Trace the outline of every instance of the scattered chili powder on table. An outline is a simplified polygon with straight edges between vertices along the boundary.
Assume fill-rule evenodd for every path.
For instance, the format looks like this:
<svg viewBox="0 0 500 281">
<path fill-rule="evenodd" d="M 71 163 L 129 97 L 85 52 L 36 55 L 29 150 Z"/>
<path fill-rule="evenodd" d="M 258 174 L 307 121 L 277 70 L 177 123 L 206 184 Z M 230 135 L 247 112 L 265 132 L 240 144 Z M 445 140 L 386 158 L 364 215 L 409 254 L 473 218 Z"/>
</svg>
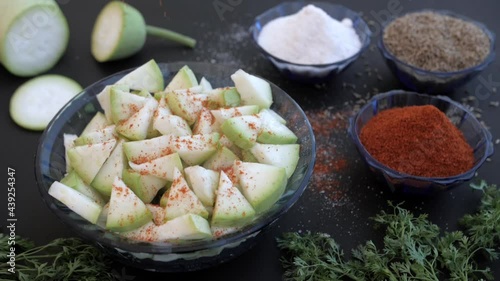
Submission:
<svg viewBox="0 0 500 281">
<path fill-rule="evenodd" d="M 453 125 L 446 115 L 434 106 L 429 105 L 423 106 L 411 106 L 386 110 L 382 111 L 367 122 L 361 131 L 360 138 L 367 151 L 376 159 L 383 164 L 397 171 L 411 175 L 427 177 L 447 177 L 460 174 L 472 168 L 474 161 L 473 150 L 466 141 L 461 131 Z"/>
<path fill-rule="evenodd" d="M 311 182 L 309 187 L 313 192 L 323 194 L 326 198 L 335 203 L 339 203 L 344 198 L 345 193 L 340 184 L 340 180 L 344 171 L 346 170 L 348 164 L 344 153 L 340 146 L 347 141 L 346 131 L 348 124 L 348 117 L 341 113 L 332 113 L 333 108 L 305 111 L 313 129 L 316 141 L 316 162 Z"/>
</svg>

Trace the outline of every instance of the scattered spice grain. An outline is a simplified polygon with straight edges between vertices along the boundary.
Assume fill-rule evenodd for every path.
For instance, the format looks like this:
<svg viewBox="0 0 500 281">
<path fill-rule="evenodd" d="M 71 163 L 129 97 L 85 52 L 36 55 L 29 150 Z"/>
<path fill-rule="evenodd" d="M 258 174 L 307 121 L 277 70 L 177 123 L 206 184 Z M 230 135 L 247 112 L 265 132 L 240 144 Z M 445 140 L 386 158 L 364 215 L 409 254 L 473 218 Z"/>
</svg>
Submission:
<svg viewBox="0 0 500 281">
<path fill-rule="evenodd" d="M 401 60 L 411 65 L 430 71 L 450 72 L 465 69 L 477 65 L 483 61 L 489 53 L 491 43 L 485 32 L 475 24 L 456 17 L 441 14 L 433 12 L 416 12 L 408 14 L 396 19 L 388 25 L 384 31 L 383 38 L 384 44 L 391 53 Z"/>
<path fill-rule="evenodd" d="M 334 113 L 332 108 L 325 108 L 327 109 L 305 111 L 313 129 L 316 141 L 316 162 L 312 178 L 310 185 L 310 189 L 315 193 L 324 195 L 326 199 L 335 204 L 335 205 L 342 204 L 345 196 L 345 191 L 340 183 L 343 173 L 347 170 L 348 162 L 342 146 L 345 138 L 347 144 L 346 129 L 348 125 L 348 117 L 344 114 L 338 112 Z"/>
<path fill-rule="evenodd" d="M 465 140 L 461 131 L 454 126 L 445 114 L 431 104 L 423 106 L 410 106 L 385 110 L 376 115 L 362 128 L 360 138 L 367 151 L 376 159 L 383 164 L 397 171 L 415 176 L 432 177 L 447 177 L 460 174 L 472 168 L 474 161 L 473 150 Z"/>
</svg>

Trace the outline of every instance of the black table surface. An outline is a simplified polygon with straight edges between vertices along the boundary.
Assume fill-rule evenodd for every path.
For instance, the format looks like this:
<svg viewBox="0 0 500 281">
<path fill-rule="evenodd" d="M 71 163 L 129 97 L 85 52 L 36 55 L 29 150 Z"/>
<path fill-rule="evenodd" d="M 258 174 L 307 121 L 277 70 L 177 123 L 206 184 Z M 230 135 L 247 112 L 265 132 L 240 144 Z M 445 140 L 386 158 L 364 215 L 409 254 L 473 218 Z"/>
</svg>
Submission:
<svg viewBox="0 0 500 281">
<path fill-rule="evenodd" d="M 377 90 L 382 92 L 403 87 L 385 66 L 378 49 L 372 47 L 348 69 L 324 85 L 302 85 L 284 79 L 254 46 L 248 31 L 255 16 L 279 3 L 275 0 L 265 1 L 235 0 L 185 1 L 128 1 L 140 10 L 149 24 L 171 28 L 198 38 L 198 44 L 193 51 L 158 39 L 150 38 L 141 52 L 133 57 L 116 62 L 98 63 L 90 55 L 90 36 L 94 20 L 105 1 L 91 1 L 59 0 L 60 5 L 68 20 L 71 32 L 69 47 L 60 62 L 49 72 L 69 76 L 85 87 L 100 79 L 123 69 L 137 66 L 152 58 L 159 62 L 198 61 L 235 65 L 270 80 L 288 92 L 308 113 L 321 111 L 328 107 L 331 113 L 344 110 L 344 103 L 354 100 L 352 84 L 356 85 L 358 93 L 364 95 Z M 280 254 L 274 238 L 287 231 L 319 231 L 331 234 L 346 252 L 369 239 L 380 241 L 381 231 L 374 230 L 369 218 L 387 207 L 387 199 L 397 202 L 406 201 L 404 206 L 418 213 L 428 213 L 431 220 L 446 230 L 455 230 L 460 217 L 475 210 L 479 203 L 480 193 L 472 191 L 466 184 L 430 197 L 411 197 L 392 194 L 386 186 L 377 182 L 360 160 L 359 156 L 342 129 L 328 148 L 340 150 L 339 155 L 345 158 L 347 166 L 335 176 L 337 195 L 319 192 L 317 187 L 307 189 L 291 210 L 280 219 L 255 247 L 229 263 L 198 272 L 177 274 L 156 274 L 116 265 L 113 271 L 126 280 L 153 280 L 172 277 L 181 280 L 281 280 L 282 270 L 279 260 Z M 41 133 L 28 131 L 16 126 L 9 117 L 8 104 L 13 91 L 27 79 L 13 76 L 0 66 L 0 102 L 1 154 L 0 161 L 6 183 L 8 167 L 16 169 L 16 214 L 17 218 L 16 233 L 33 239 L 36 243 L 44 243 L 58 237 L 76 236 L 41 201 L 34 176 L 34 156 Z M 372 28 L 377 34 L 382 21 L 391 15 L 396 15 L 424 8 L 448 9 L 482 22 L 496 33 L 500 34 L 499 5 L 495 0 L 482 1 L 424 0 L 352 1 L 340 0 L 335 2 L 363 13 L 364 17 L 375 24 Z M 477 106 L 483 110 L 482 118 L 490 128 L 495 140 L 500 136 L 499 109 L 489 105 L 490 101 L 500 100 L 496 87 L 500 86 L 500 62 L 498 59 L 478 77 L 449 95 L 456 100 L 472 95 L 477 97 Z M 478 178 L 493 183 L 500 183 L 499 167 L 500 157 L 497 153 L 479 171 Z M 7 188 L 0 192 L 2 206 L 0 225 L 5 227 L 7 212 Z M 496 280 L 500 280 L 500 262 L 491 265 L 495 272 Z M 367 67 L 374 70 L 373 75 L 366 72 Z M 378 38 L 373 36 L 372 45 Z"/>
</svg>

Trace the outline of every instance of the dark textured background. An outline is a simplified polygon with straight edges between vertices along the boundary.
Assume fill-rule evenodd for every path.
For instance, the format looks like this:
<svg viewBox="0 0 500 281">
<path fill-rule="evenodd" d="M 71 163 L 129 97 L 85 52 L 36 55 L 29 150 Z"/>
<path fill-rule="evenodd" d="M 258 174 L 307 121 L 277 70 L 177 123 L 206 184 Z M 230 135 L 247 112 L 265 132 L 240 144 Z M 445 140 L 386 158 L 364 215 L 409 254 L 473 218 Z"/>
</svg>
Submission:
<svg viewBox="0 0 500 281">
<path fill-rule="evenodd" d="M 123 69 L 137 66 L 152 58 L 160 62 L 187 61 L 203 61 L 236 65 L 270 80 L 285 90 L 308 112 L 318 111 L 327 106 L 333 106 L 332 112 L 342 111 L 344 102 L 353 100 L 352 91 L 342 83 L 355 84 L 358 92 L 364 95 L 376 87 L 381 92 L 401 87 L 397 80 L 389 73 L 377 49 L 367 50 L 364 56 L 347 70 L 326 85 L 318 86 L 305 86 L 284 80 L 258 52 L 252 43 L 248 30 L 255 16 L 280 2 L 275 1 L 226 0 L 191 1 L 127 1 L 139 8 L 149 24 L 171 28 L 198 38 L 198 45 L 194 51 L 152 38 L 148 39 L 145 48 L 136 56 L 121 61 L 102 64 L 97 63 L 90 54 L 90 33 L 97 14 L 106 1 L 88 1 L 60 0 L 61 6 L 68 19 L 71 30 L 71 37 L 68 50 L 62 59 L 50 73 L 63 74 L 76 80 L 84 87 L 104 77 Z M 457 229 L 457 220 L 466 213 L 471 212 L 478 206 L 480 194 L 473 191 L 465 184 L 451 191 L 441 193 L 429 198 L 401 197 L 390 193 L 385 186 L 379 185 L 360 161 L 357 153 L 341 130 L 331 146 L 341 150 L 339 154 L 347 158 L 347 167 L 337 179 L 341 182 L 337 188 L 340 194 L 333 200 L 313 189 L 307 190 L 295 206 L 281 219 L 273 227 L 256 247 L 229 263 L 215 268 L 195 273 L 164 275 L 147 273 L 116 265 L 115 272 L 123 275 L 123 280 L 150 280 L 169 278 L 180 280 L 280 280 L 282 273 L 275 238 L 285 231 L 321 231 L 330 233 L 341 245 L 346 252 L 368 239 L 379 241 L 381 233 L 373 229 L 368 218 L 387 206 L 386 200 L 406 201 L 406 206 L 418 213 L 422 212 L 429 213 L 431 220 L 446 230 Z M 9 99 L 14 91 L 25 79 L 14 77 L 0 67 L 0 124 L 2 138 L 0 147 L 1 165 L 4 175 L 4 191 L 0 191 L 0 226 L 5 226 L 7 187 L 7 167 L 16 168 L 17 195 L 16 200 L 17 234 L 34 239 L 38 243 L 44 243 L 54 238 L 75 235 L 56 218 L 40 199 L 34 176 L 33 159 L 40 133 L 27 131 L 16 126 L 10 119 L 8 111 Z M 448 9 L 483 22 L 496 33 L 500 33 L 500 24 L 497 1 L 432 1 L 428 0 L 414 1 L 407 0 L 373 1 L 354 0 L 350 1 L 336 1 L 364 14 L 365 18 L 376 23 L 383 21 L 391 5 L 396 5 L 402 13 L 423 8 Z M 480 76 L 464 87 L 448 94 L 458 100 L 469 95 L 478 95 L 482 97 L 478 105 L 483 111 L 483 118 L 488 124 L 495 139 L 500 137 L 499 109 L 488 106 L 488 102 L 500 99 L 495 87 L 500 85 L 499 64 L 498 60 Z M 479 170 L 479 177 L 499 184 L 498 165 L 500 158 L 497 154 Z M 231 10 L 218 15 L 215 7 L 221 3 L 232 4 Z M 377 68 L 381 79 L 363 74 L 366 67 Z M 500 261 L 493 265 L 497 280 L 500 279 Z"/>
</svg>

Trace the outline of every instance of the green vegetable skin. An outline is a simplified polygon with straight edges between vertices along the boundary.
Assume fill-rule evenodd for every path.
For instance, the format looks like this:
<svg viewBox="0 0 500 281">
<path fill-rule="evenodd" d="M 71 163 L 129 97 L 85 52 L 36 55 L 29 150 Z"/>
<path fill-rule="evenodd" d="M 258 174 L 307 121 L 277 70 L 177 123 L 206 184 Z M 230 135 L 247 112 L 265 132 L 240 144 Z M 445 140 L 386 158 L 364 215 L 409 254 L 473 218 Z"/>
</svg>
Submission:
<svg viewBox="0 0 500 281">
<path fill-rule="evenodd" d="M 48 70 L 54 66 L 64 53 L 67 47 L 69 38 L 69 28 L 65 17 L 54 0 L 26 0 L 6 1 L 4 0 L 0 2 L 0 10 L 3 14 L 0 18 L 0 61 L 8 71 L 15 75 L 26 77 L 38 75 Z"/>
<path fill-rule="evenodd" d="M 494 185 L 488 186 L 483 182 L 479 188 L 485 192 L 478 213 L 466 216 L 460 221 L 465 231 L 445 232 L 442 236 L 438 226 L 429 222 L 426 215 L 416 217 L 409 211 L 398 206 L 393 206 L 394 213 L 382 212 L 373 218 L 376 223 L 386 229 L 383 249 L 378 249 L 374 243 L 369 241 L 355 249 L 351 260 L 346 260 L 340 247 L 328 234 L 308 232 L 302 235 L 295 233 L 285 233 L 282 238 L 277 239 L 279 247 L 283 250 L 285 255 L 282 261 L 285 271 L 284 276 L 286 280 L 421 280 L 495 280 L 489 268 L 481 268 L 474 259 L 482 253 L 491 260 L 499 259 L 500 225 L 498 221 L 500 214 L 500 190 Z"/>
<path fill-rule="evenodd" d="M 191 38 L 169 30 L 147 25 L 141 13 L 133 7 L 123 2 L 118 1 L 114 1 L 107 4 L 99 14 L 93 29 L 91 41 L 91 51 L 95 59 L 100 62 L 116 60 L 128 57 L 138 52 L 143 48 L 147 35 L 163 38 L 194 48 L 196 41 Z"/>
<path fill-rule="evenodd" d="M 239 70 L 243 84 L 235 88 L 219 88 L 212 90 L 207 80 L 203 81 L 209 94 L 200 87 L 192 70 L 186 65 L 175 75 L 164 91 L 163 75 L 155 61 L 151 60 L 128 74 L 111 86 L 106 87 L 97 97 L 105 112 L 96 114 L 80 136 L 67 137 L 67 159 L 74 174 L 91 189 L 91 194 L 99 192 L 109 201 L 108 207 L 99 207 L 101 214 L 87 211 L 78 204 L 68 207 L 91 222 L 104 221 L 107 229 L 133 239 L 145 240 L 143 233 L 148 233 L 147 240 L 164 239 L 201 239 L 210 234 L 210 226 L 228 228 L 242 226 L 251 222 L 257 215 L 270 209 L 283 194 L 287 183 L 287 168 L 292 174 L 296 167 L 299 156 L 299 144 L 291 150 L 282 145 L 274 145 L 271 153 L 259 150 L 259 157 L 268 164 L 239 162 L 240 149 L 235 146 L 238 134 L 222 136 L 219 126 L 208 126 L 203 134 L 193 134 L 189 124 L 177 114 L 173 105 L 190 110 L 195 122 L 199 122 L 197 117 L 203 110 L 211 116 L 208 107 L 221 110 L 218 114 L 220 119 L 237 115 L 248 115 L 243 117 L 258 118 L 249 114 L 258 114 L 259 107 L 252 104 L 252 95 L 261 96 L 258 92 L 268 82 Z M 89 200 L 65 185 L 67 181 L 63 183 L 55 182 L 49 190 L 49 194 L 64 204 Z M 182 126 L 186 127 L 181 135 L 147 136 L 148 130 L 161 123 L 163 118 L 178 117 L 182 122 L 163 122 L 162 132 L 180 132 Z M 246 92 L 249 106 L 236 107 L 231 111 L 227 107 L 227 100 L 237 101 L 234 105 L 239 105 L 239 90 Z M 159 212 L 152 212 L 143 204 L 160 203 Z M 162 236 L 167 223 L 178 226 Z M 174 92 L 179 100 L 169 105 L 169 97 Z M 129 133 L 139 128 L 142 135 Z M 218 102 L 204 104 L 211 97 Z M 220 176 L 222 170 L 227 171 L 229 176 Z M 185 215 L 191 215 L 190 219 L 177 219 Z M 151 93 L 162 92 L 154 98 Z M 168 183 L 172 183 L 169 189 L 164 188 Z M 259 132 L 255 131 L 254 143 Z M 232 98 L 226 100 L 223 93 Z M 148 114 L 141 114 L 144 110 L 148 110 Z M 265 103 L 272 104 L 272 98 Z M 262 87 L 254 87 L 255 83 Z"/>
</svg>

